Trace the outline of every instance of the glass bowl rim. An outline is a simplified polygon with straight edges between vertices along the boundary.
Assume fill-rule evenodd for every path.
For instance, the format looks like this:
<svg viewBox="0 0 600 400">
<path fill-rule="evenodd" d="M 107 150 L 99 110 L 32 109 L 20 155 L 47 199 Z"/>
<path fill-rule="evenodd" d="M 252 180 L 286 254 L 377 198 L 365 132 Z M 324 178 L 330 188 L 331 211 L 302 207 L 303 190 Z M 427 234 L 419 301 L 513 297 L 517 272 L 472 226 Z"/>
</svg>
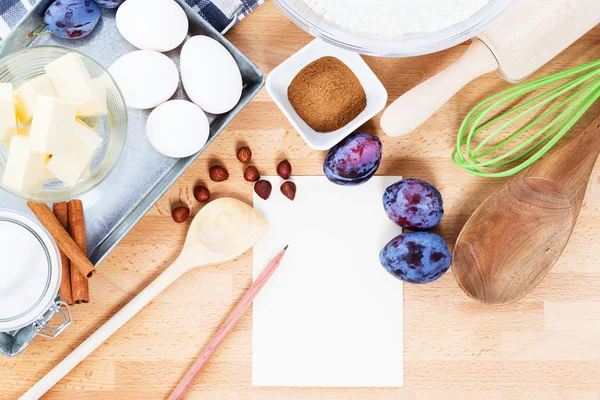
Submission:
<svg viewBox="0 0 600 400">
<path fill-rule="evenodd" d="M 337 46 L 366 55 L 394 58 L 412 57 L 441 51 L 465 41 L 477 35 L 491 22 L 507 10 L 514 0 L 489 0 L 495 2 L 476 22 L 462 30 L 457 31 L 457 27 L 472 19 L 483 10 L 480 11 L 462 22 L 432 33 L 414 34 L 419 37 L 399 40 L 394 46 L 394 37 L 380 38 L 381 43 L 367 47 L 364 42 L 370 40 L 377 43 L 377 38 L 368 38 L 366 34 L 364 38 L 350 40 L 351 35 L 360 35 L 360 33 L 347 32 L 348 38 L 343 38 L 337 33 L 330 32 L 319 26 L 303 16 L 295 7 L 289 4 L 288 0 L 272 0 L 285 15 L 297 25 L 307 32 Z M 440 37 L 436 40 L 429 43 L 423 39 L 434 35 Z M 327 21 L 331 26 L 335 24 Z"/>
</svg>

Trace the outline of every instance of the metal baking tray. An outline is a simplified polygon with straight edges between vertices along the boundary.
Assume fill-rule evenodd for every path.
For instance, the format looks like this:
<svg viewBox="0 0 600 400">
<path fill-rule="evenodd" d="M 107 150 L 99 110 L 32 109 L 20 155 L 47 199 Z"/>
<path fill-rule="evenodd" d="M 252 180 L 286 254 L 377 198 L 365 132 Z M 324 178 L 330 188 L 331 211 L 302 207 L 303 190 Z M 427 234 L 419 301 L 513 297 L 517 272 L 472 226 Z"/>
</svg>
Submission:
<svg viewBox="0 0 600 400">
<path fill-rule="evenodd" d="M 81 197 L 84 205 L 86 223 L 88 254 L 91 261 L 98 266 L 132 228 L 177 180 L 214 139 L 260 90 L 264 84 L 264 76 L 258 67 L 254 64 L 182 0 L 174 0 L 182 6 L 188 17 L 190 24 L 188 36 L 203 34 L 213 38 L 225 46 L 234 57 L 242 74 L 243 88 L 241 100 L 233 110 L 223 115 L 209 115 L 210 135 L 206 146 L 195 155 L 181 159 L 172 159 L 158 153 L 148 142 L 145 132 L 145 122 L 151 110 L 140 110 L 128 109 L 128 135 L 124 149 L 114 170 L 99 186 Z M 0 58 L 29 46 L 56 45 L 75 49 L 90 56 L 107 68 L 121 56 L 136 49 L 121 36 L 116 27 L 114 10 L 103 9 L 103 15 L 96 29 L 87 37 L 75 40 L 60 39 L 51 35 L 44 35 L 29 40 L 26 35 L 42 23 L 44 12 L 53 0 L 40 0 L 0 45 Z M 7 338 L 0 333 L 0 353 L 18 354 L 33 338 L 33 330 L 27 327 L 12 334 L 19 343 L 13 343 L 12 350 L 7 351 Z M 23 200 L 0 189 L 0 207 L 17 210 L 32 215 Z M 179 65 L 180 47 L 166 54 Z M 173 99 L 188 99 L 180 85 Z"/>
</svg>

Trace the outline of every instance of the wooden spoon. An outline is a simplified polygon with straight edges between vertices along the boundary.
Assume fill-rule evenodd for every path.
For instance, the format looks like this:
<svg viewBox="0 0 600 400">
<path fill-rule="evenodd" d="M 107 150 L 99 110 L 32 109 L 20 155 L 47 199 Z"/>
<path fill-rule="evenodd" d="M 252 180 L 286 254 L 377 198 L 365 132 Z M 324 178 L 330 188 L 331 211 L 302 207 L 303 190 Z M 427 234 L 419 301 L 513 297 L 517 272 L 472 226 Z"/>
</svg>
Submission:
<svg viewBox="0 0 600 400">
<path fill-rule="evenodd" d="M 536 163 L 487 199 L 473 214 L 458 237 L 453 258 L 453 272 L 459 284 L 469 296 L 484 303 L 501 304 L 513 302 L 523 297 L 539 284 L 561 255 L 573 231 L 593 168 L 600 152 L 600 114 L 578 137 L 550 156 Z"/>
<path fill-rule="evenodd" d="M 222 198 L 211 202 L 200 211 L 192 222 L 183 248 L 177 260 L 147 287 L 126 305 L 21 397 L 21 399 L 38 399 L 101 344 L 136 314 L 155 297 L 186 272 L 194 268 L 227 261 L 242 254 L 256 243 L 268 231 L 268 223 L 253 208 L 238 200 L 230 198 Z"/>
</svg>

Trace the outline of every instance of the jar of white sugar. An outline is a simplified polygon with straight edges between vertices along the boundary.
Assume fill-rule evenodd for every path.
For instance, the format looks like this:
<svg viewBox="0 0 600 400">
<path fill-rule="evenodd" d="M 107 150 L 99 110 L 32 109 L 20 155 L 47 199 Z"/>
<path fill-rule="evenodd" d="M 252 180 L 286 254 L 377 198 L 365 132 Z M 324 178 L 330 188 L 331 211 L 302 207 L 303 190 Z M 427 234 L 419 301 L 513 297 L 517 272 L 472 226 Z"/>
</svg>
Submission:
<svg viewBox="0 0 600 400">
<path fill-rule="evenodd" d="M 68 305 L 58 299 L 58 295 L 61 278 L 61 262 L 58 249 L 50 234 L 40 225 L 27 216 L 10 210 L 0 209 L 0 353 L 9 356 L 17 355 L 28 343 L 23 337 L 40 336 L 51 338 L 58 336 L 72 321 Z M 49 325 L 50 321 L 57 313 L 60 317 L 60 323 Z"/>
</svg>

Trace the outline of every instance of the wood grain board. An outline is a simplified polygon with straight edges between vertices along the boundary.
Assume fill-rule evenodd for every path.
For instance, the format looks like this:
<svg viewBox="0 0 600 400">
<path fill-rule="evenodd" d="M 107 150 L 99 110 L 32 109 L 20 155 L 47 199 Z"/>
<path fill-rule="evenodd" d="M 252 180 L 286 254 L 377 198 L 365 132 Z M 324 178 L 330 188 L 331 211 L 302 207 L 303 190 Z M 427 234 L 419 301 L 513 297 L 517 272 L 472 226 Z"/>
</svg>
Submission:
<svg viewBox="0 0 600 400">
<path fill-rule="evenodd" d="M 190 389 L 186 399 L 351 399 L 462 399 L 600 399 L 600 179 L 600 163 L 596 164 L 576 229 L 561 259 L 531 295 L 514 304 L 496 307 L 482 305 L 465 296 L 450 272 L 436 283 L 422 286 L 405 285 L 405 388 L 394 389 L 252 388 L 251 383 L 251 312 L 248 312 Z M 285 157 L 292 163 L 295 175 L 320 175 L 325 153 L 309 149 L 263 90 L 118 246 L 90 281 L 91 304 L 73 306 L 74 324 L 54 341 L 38 338 L 19 358 L 0 358 L 0 398 L 14 398 L 23 393 L 175 260 L 189 224 L 176 225 L 170 218 L 171 205 L 181 202 L 191 205 L 193 216 L 201 206 L 192 197 L 193 184 L 203 182 L 216 197 L 232 196 L 251 202 L 252 186 L 243 180 L 243 167 L 235 157 L 236 148 L 245 143 L 252 147 L 254 163 L 263 174 L 273 174 L 278 161 Z M 234 261 L 191 271 L 169 288 L 62 380 L 45 398 L 52 399 L 166 399 L 253 280 L 250 251 Z M 460 122 L 473 105 L 509 85 L 493 74 L 471 83 L 419 130 L 403 138 L 384 137 L 378 129 L 379 116 L 364 126 L 363 131 L 379 134 L 384 144 L 384 159 L 378 174 L 393 174 L 424 179 L 436 185 L 444 195 L 446 215 L 437 231 L 451 244 L 472 212 L 506 181 L 475 177 L 453 165 L 449 158 Z M 312 39 L 281 14 L 269 1 L 235 27 L 227 37 L 267 73 Z M 465 44 L 440 53 L 409 59 L 365 59 L 388 89 L 390 101 L 457 59 L 467 49 Z M 535 75 L 536 77 L 596 59 L 600 45 L 600 27 L 595 28 Z M 208 167 L 217 161 L 227 167 L 232 178 L 219 185 L 208 180 Z M 600 110 L 598 103 L 574 130 L 579 132 Z M 506 232 L 517 236 L 528 232 Z"/>
</svg>

